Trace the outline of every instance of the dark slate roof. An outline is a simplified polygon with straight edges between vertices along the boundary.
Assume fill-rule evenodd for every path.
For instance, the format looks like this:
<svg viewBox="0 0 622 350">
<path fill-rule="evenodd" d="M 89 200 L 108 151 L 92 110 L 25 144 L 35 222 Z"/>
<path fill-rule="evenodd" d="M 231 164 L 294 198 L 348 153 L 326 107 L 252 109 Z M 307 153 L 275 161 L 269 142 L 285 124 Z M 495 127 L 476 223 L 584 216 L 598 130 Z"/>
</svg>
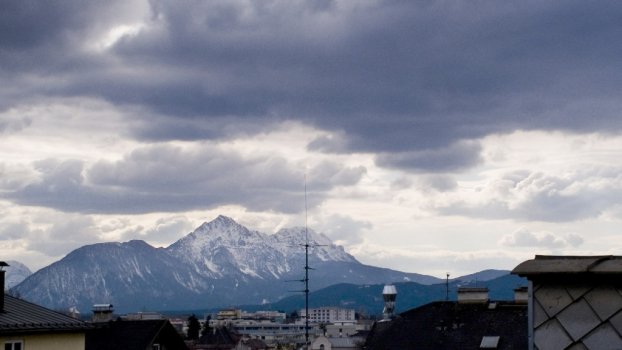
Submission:
<svg viewBox="0 0 622 350">
<path fill-rule="evenodd" d="M 513 269 L 512 273 L 525 277 L 528 277 L 542 275 L 542 276 L 559 275 L 574 275 L 578 274 L 598 276 L 622 274 L 622 256 L 554 256 L 536 255 L 534 259 L 525 261 Z"/>
<path fill-rule="evenodd" d="M 236 332 L 225 327 L 213 327 L 210 332 L 208 332 L 200 337 L 198 342 L 199 344 L 218 345 L 230 345 L 234 346 L 240 341 L 241 335 Z"/>
<path fill-rule="evenodd" d="M 473 304 L 462 304 L 454 302 L 434 302 L 400 314 L 396 319 L 384 322 L 377 322 L 372 329 L 366 341 L 366 349 L 436 349 L 479 349 L 484 337 L 499 337 L 498 349 L 528 349 L 527 305 L 510 302 L 504 302 Z"/>
<path fill-rule="evenodd" d="M 248 340 L 243 342 L 243 344 L 252 350 L 261 350 L 268 349 L 268 347 L 265 342 L 259 339 L 250 339 Z"/>
<path fill-rule="evenodd" d="M 64 332 L 83 331 L 91 328 L 90 324 L 73 318 L 63 314 L 9 295 L 5 294 L 4 299 L 4 311 L 0 313 L 0 334 L 6 334 L 36 332 Z"/>
<path fill-rule="evenodd" d="M 96 324 L 94 329 L 87 333 L 86 340 L 86 350 L 115 350 L 119 349 L 130 350 L 143 350 L 149 348 L 156 343 L 161 344 L 166 350 L 186 350 L 187 348 L 182 338 L 168 320 L 119 320 Z"/>
</svg>

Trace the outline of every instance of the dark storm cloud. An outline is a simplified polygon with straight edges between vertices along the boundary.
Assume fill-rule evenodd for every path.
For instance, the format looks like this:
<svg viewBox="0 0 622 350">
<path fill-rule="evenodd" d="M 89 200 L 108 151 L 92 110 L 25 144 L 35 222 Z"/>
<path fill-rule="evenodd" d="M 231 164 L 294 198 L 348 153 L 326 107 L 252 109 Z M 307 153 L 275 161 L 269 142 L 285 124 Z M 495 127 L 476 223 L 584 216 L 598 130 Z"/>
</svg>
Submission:
<svg viewBox="0 0 622 350">
<path fill-rule="evenodd" d="M 85 54 L 82 50 L 89 42 L 89 36 L 125 17 L 128 5 L 126 1 L 107 1 L 105 4 L 94 0 L 71 0 L 49 1 L 26 0 L 20 1 L 9 0 L 0 2 L 0 60 L 2 64 L 0 71 L 17 75 L 35 72 L 62 79 L 64 74 L 77 69 L 91 68 L 92 66 L 85 67 L 79 62 L 95 59 Z M 81 66 L 71 67 L 77 63 Z"/>
<path fill-rule="evenodd" d="M 68 212 L 99 213 L 144 213 L 158 211 L 177 212 L 186 210 L 212 208 L 221 205 L 239 205 L 251 210 L 267 210 L 290 213 L 304 210 L 303 169 L 279 157 L 267 157 L 243 158 L 237 154 L 216 149 L 204 148 L 192 151 L 170 146 L 153 146 L 136 150 L 117 162 L 101 161 L 89 167 L 79 161 L 60 161 L 50 160 L 37 163 L 36 167 L 41 175 L 40 181 L 31 183 L 16 191 L 5 193 L 5 197 L 19 204 L 49 207 Z M 363 167 L 353 168 L 326 162 L 310 168 L 308 177 L 309 205 L 314 206 L 322 202 L 329 191 L 336 186 L 355 185 L 366 171 Z"/>
<path fill-rule="evenodd" d="M 452 145 L 493 133 L 524 129 L 619 132 L 622 126 L 620 93 L 622 46 L 616 44 L 622 36 L 622 4 L 618 2 L 479 1 L 454 3 L 427 1 L 286 1 L 256 2 L 226 1 L 152 1 L 145 28 L 136 34 L 123 37 L 109 52 L 85 54 L 80 48 L 84 39 L 114 17 L 93 15 L 108 3 L 31 2 L 17 10 L 2 4 L 19 18 L 3 21 L 2 47 L 4 64 L 8 61 L 19 70 L 2 72 L 11 82 L 17 79 L 26 91 L 49 95 L 95 95 L 119 105 L 141 106 L 146 111 L 131 123 L 135 137 L 150 140 L 223 138 L 260 131 L 286 119 L 295 119 L 340 134 L 341 140 L 316 140 L 309 148 L 326 151 L 379 153 L 379 165 L 435 172 L 454 171 L 477 163 L 479 148 L 472 147 L 451 158 L 446 156 Z M 34 52 L 48 79 L 34 87 L 18 77 L 26 59 L 34 62 Z"/>
<path fill-rule="evenodd" d="M 406 152 L 383 153 L 376 157 L 376 163 L 380 166 L 392 168 L 399 168 L 422 172 L 452 172 L 474 166 L 481 162 L 481 158 L 479 155 L 481 148 L 479 144 L 472 142 L 459 142 L 442 149 L 428 149 Z"/>
</svg>

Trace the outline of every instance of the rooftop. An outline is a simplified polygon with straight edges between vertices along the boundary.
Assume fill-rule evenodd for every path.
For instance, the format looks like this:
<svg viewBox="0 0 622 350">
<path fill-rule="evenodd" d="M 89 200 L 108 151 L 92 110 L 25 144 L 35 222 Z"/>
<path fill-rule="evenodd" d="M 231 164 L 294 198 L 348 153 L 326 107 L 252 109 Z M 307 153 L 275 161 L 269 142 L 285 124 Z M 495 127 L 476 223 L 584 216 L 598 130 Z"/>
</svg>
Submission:
<svg viewBox="0 0 622 350">
<path fill-rule="evenodd" d="M 618 275 L 622 274 L 622 256 L 614 256 L 610 255 L 604 256 L 556 256 L 536 255 L 534 259 L 528 260 L 520 264 L 513 269 L 512 273 L 522 276 L 553 275 L 587 274 L 594 275 Z"/>
<path fill-rule="evenodd" d="M 103 323 L 98 324 L 96 328 L 87 333 L 86 344 L 86 348 L 92 350 L 107 350 L 111 349 L 138 350 L 149 349 L 154 342 L 160 343 L 164 349 L 187 349 L 183 340 L 168 320 L 161 320 L 120 320 Z"/>
<path fill-rule="evenodd" d="M 91 324 L 78 320 L 66 315 L 46 308 L 5 294 L 4 299 L 4 311 L 0 313 L 0 334 L 7 334 L 27 332 L 58 331 L 73 331 L 91 329 Z"/>
<path fill-rule="evenodd" d="M 454 302 L 435 302 L 404 312 L 394 320 L 386 322 L 379 322 L 375 324 L 366 341 L 366 349 L 475 349 L 495 343 L 497 349 L 527 349 L 527 305 L 500 301 L 495 303 L 496 308 L 489 308 L 488 304 L 461 304 Z"/>
</svg>

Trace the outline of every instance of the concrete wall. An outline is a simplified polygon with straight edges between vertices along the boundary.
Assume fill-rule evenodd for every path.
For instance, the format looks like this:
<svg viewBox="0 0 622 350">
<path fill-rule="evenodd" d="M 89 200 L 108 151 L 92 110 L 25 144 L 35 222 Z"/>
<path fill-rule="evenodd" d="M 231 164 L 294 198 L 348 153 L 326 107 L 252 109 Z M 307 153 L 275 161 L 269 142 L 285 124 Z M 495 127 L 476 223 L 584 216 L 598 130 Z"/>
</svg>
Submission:
<svg viewBox="0 0 622 350">
<path fill-rule="evenodd" d="M 326 337 L 321 336 L 317 338 L 316 338 L 311 345 L 311 349 L 316 350 L 324 349 L 325 350 L 332 350 L 332 345 Z"/>
<path fill-rule="evenodd" d="M 85 350 L 85 337 L 84 333 L 64 333 L 62 334 L 42 334 L 6 337 L 7 336 L 0 336 L 0 345 L 3 349 L 5 341 L 16 340 L 22 340 L 23 342 L 24 350 Z"/>
<path fill-rule="evenodd" d="M 459 288 L 457 294 L 457 299 L 459 303 L 487 303 L 489 299 L 489 292 L 487 288 Z"/>
<path fill-rule="evenodd" d="M 586 349 L 600 350 L 615 349 L 622 349 L 622 287 L 604 283 L 582 282 L 578 281 L 574 282 L 532 282 L 532 302 L 530 306 L 532 313 L 530 320 L 533 331 L 533 349 L 538 350 L 567 349 L 573 350 Z"/>
</svg>

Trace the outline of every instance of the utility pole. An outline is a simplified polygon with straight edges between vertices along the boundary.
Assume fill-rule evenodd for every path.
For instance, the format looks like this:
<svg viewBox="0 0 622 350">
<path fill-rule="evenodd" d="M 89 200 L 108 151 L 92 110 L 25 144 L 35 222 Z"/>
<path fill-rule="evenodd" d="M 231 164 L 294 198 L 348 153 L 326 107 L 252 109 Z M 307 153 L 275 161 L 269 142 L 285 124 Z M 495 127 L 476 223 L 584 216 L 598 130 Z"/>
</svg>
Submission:
<svg viewBox="0 0 622 350">
<path fill-rule="evenodd" d="M 308 252 L 309 246 L 308 239 L 308 235 L 305 246 L 305 291 L 304 289 L 305 295 L 305 349 L 309 349 L 309 282 L 309 275 Z"/>
<path fill-rule="evenodd" d="M 310 342 L 309 341 L 309 321 L 310 317 L 309 312 L 309 270 L 314 270 L 309 265 L 309 247 L 320 247 L 325 245 L 313 244 L 312 246 L 309 242 L 308 223 L 307 191 L 306 174 L 305 172 L 304 183 L 304 190 L 305 212 L 305 239 L 304 244 L 299 245 L 304 246 L 305 250 L 305 274 L 303 279 L 297 280 L 292 280 L 287 282 L 304 282 L 304 290 L 291 291 L 289 292 L 305 293 L 305 344 L 304 349 L 309 349 Z"/>
<path fill-rule="evenodd" d="M 448 271 L 446 274 L 446 296 L 445 300 L 448 301 L 449 301 L 449 279 L 450 275 Z"/>
<path fill-rule="evenodd" d="M 306 174 L 305 172 L 304 183 L 305 217 L 305 311 L 306 309 L 305 318 L 305 348 L 308 349 L 309 347 L 309 265 L 308 261 L 309 253 L 308 223 L 308 216 L 307 197 L 307 193 Z"/>
</svg>

